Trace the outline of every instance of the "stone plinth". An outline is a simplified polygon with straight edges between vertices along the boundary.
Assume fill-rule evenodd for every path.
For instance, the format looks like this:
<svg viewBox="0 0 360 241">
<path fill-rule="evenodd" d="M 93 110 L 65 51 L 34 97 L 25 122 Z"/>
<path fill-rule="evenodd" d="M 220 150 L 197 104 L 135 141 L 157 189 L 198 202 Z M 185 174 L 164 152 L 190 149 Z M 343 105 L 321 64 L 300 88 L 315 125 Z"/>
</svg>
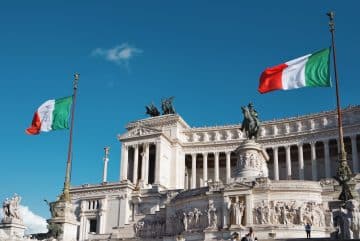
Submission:
<svg viewBox="0 0 360 241">
<path fill-rule="evenodd" d="M 262 177 L 268 177 L 268 170 L 266 162 L 269 158 L 268 154 L 264 151 L 261 145 L 253 140 L 247 140 L 240 145 L 236 150 L 237 158 L 237 166 L 234 175 L 235 176 L 234 181 L 253 181 L 257 178 Z"/>
<path fill-rule="evenodd" d="M 10 237 L 23 237 L 26 228 L 22 223 L 12 222 L 8 222 L 10 223 L 2 222 L 4 223 L 0 223 L 0 230 L 3 230 L 7 236 L 8 235 Z"/>
<path fill-rule="evenodd" d="M 76 241 L 77 237 L 77 227 L 79 224 L 76 220 L 74 209 L 73 205 L 69 202 L 63 201 L 57 201 L 50 204 L 51 208 L 52 216 L 52 218 L 46 221 L 50 224 L 54 224 L 58 225 L 61 229 L 62 231 L 59 237 L 58 238 L 59 241 Z"/>
</svg>

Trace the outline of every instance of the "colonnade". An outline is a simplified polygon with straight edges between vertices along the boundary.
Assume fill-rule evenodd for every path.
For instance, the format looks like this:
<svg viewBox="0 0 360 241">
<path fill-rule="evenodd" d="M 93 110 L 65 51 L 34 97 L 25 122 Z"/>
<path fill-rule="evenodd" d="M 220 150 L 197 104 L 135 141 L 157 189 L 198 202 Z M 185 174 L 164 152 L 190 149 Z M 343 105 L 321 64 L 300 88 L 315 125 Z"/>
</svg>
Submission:
<svg viewBox="0 0 360 241">
<path fill-rule="evenodd" d="M 121 171 L 122 175 L 122 180 L 129 180 L 137 185 L 140 180 L 145 184 L 158 184 L 160 179 L 160 168 L 158 168 L 160 165 L 160 143 L 156 142 L 154 143 L 146 142 L 148 143 L 143 143 L 128 145 L 123 144 L 122 147 L 121 157 L 122 162 Z M 150 149 L 154 149 L 152 153 L 150 153 Z"/>
<path fill-rule="evenodd" d="M 337 151 L 340 148 L 336 148 L 336 139 L 326 139 L 307 142 L 282 145 L 278 145 L 265 148 L 271 158 L 270 162 L 268 163 L 270 178 L 274 180 L 287 179 L 313 180 L 315 181 L 325 177 L 328 178 L 333 176 L 337 165 Z M 187 161 L 188 173 L 185 178 L 185 188 L 195 188 L 205 186 L 210 179 L 217 183 L 222 179 L 227 183 L 231 181 L 232 169 L 236 166 L 231 161 L 231 151 L 213 152 L 189 153 L 185 153 L 188 157 Z M 359 173 L 359 164 L 357 138 L 356 134 L 346 138 L 346 147 L 348 150 L 349 163 L 354 173 Z M 224 164 L 219 165 L 219 158 L 220 154 L 225 155 L 225 172 L 223 172 L 224 178 L 219 177 L 219 172 L 220 168 L 224 168 Z M 208 158 L 209 154 L 214 155 L 213 161 L 214 165 L 212 170 L 213 176 L 209 177 Z M 200 169 L 197 165 L 201 164 L 201 156 L 202 158 L 202 174 Z M 305 170 L 305 166 L 310 169 Z M 330 140 L 333 145 L 330 146 Z M 201 178 L 202 182 L 198 183 Z M 224 159 L 221 159 L 223 164 Z M 280 168 L 280 163 L 283 168 Z"/>
<path fill-rule="evenodd" d="M 317 163 L 319 159 L 317 155 L 316 143 L 322 144 L 324 148 L 323 158 L 326 178 L 332 177 L 331 162 L 333 161 L 330 154 L 330 149 L 329 142 L 332 140 L 336 141 L 336 139 L 327 139 L 325 140 L 320 140 L 295 144 L 291 145 L 291 144 L 280 146 L 275 146 L 270 148 L 273 152 L 273 180 L 279 180 L 279 148 L 285 148 L 286 179 L 291 179 L 294 175 L 292 170 L 291 147 L 297 147 L 298 158 L 298 177 L 301 181 L 305 179 L 304 166 L 304 145 L 310 145 L 311 175 L 311 180 L 319 180 L 319 172 Z M 350 136 L 351 144 L 351 159 L 350 164 L 354 173 L 358 173 L 359 171 L 358 149 L 357 146 L 356 135 Z M 339 146 L 336 151 L 339 150 Z M 337 161 L 337 155 L 335 159 Z"/>
<path fill-rule="evenodd" d="M 229 151 L 227 152 L 211 152 L 197 153 L 185 154 L 191 156 L 191 179 L 190 188 L 194 188 L 198 187 L 197 182 L 197 157 L 198 155 L 202 155 L 203 166 L 202 170 L 203 170 L 202 176 L 203 182 L 200 186 L 206 186 L 209 179 L 211 179 L 215 182 L 219 182 L 220 180 L 220 172 L 219 157 L 221 153 L 225 153 L 226 159 L 225 158 L 226 178 L 226 183 L 229 183 L 231 179 L 231 152 Z M 213 178 L 207 178 L 209 177 L 208 172 L 208 155 L 213 153 L 214 157 L 214 173 Z"/>
</svg>

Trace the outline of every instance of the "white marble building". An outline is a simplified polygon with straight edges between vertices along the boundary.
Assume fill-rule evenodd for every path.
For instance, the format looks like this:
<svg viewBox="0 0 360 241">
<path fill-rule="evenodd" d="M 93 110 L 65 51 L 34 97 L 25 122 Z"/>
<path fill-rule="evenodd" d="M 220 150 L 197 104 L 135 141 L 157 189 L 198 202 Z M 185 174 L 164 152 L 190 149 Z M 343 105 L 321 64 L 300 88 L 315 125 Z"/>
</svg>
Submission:
<svg viewBox="0 0 360 241">
<path fill-rule="evenodd" d="M 118 182 L 106 182 L 107 157 L 105 158 L 104 183 L 71 187 L 71 193 L 78 224 L 77 240 L 116 240 L 120 238 L 131 238 L 137 236 L 146 239 L 175 240 L 180 233 L 185 239 L 194 240 L 227 239 L 232 232 L 244 233 L 244 226 L 254 226 L 261 238 L 284 237 L 286 231 L 291 230 L 292 237 L 304 237 L 303 223 L 312 222 L 314 237 L 327 237 L 333 230 L 329 201 L 336 200 L 339 188 L 331 177 L 335 174 L 337 163 L 337 119 L 335 110 L 319 113 L 271 121 L 263 121 L 258 141 L 269 156 L 268 166 L 269 178 L 259 178 L 253 183 L 242 183 L 235 181 L 238 155 L 235 151 L 245 140 L 245 136 L 240 130 L 240 125 L 232 125 L 195 128 L 191 127 L 178 115 L 166 115 L 130 122 L 127 126 L 127 132 L 118 136 L 121 146 L 121 161 L 120 178 Z M 354 173 L 359 173 L 360 129 L 360 106 L 352 106 L 343 110 L 343 118 L 345 145 L 350 166 Z M 232 218 L 236 205 L 242 206 L 244 210 Z"/>
</svg>

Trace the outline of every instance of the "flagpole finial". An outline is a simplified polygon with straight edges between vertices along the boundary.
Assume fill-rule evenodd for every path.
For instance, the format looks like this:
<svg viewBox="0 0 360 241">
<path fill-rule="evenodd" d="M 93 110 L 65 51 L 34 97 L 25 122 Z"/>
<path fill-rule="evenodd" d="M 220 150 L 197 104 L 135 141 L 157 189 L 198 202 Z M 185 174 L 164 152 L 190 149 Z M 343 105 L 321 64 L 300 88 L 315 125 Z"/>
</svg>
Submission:
<svg viewBox="0 0 360 241">
<path fill-rule="evenodd" d="M 326 15 L 328 16 L 330 21 L 329 23 L 329 27 L 331 32 L 335 30 L 335 26 L 334 19 L 335 13 L 333 11 L 329 11 Z"/>
<path fill-rule="evenodd" d="M 75 71 L 74 78 L 74 89 L 77 89 L 78 86 L 78 82 L 80 74 L 76 72 Z"/>
</svg>

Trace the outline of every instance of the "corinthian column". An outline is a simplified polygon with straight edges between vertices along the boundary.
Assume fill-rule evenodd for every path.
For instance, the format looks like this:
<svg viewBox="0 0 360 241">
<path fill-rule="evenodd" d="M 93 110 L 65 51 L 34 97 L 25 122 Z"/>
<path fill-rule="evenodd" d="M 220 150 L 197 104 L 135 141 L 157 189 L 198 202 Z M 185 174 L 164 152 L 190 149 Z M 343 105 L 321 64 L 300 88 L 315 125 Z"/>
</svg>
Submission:
<svg viewBox="0 0 360 241">
<path fill-rule="evenodd" d="M 157 141 L 156 144 L 156 152 L 155 169 L 155 179 L 154 184 L 160 184 L 160 169 L 161 153 L 161 141 Z"/>
<path fill-rule="evenodd" d="M 142 160 L 141 175 L 141 179 L 145 185 L 146 184 L 147 184 L 146 174 L 147 172 L 147 165 L 149 149 L 147 148 L 149 148 L 149 144 L 147 143 L 143 145 L 143 150 L 141 154 Z"/>
<path fill-rule="evenodd" d="M 203 153 L 203 178 L 204 186 L 207 186 L 208 176 L 208 167 L 207 163 L 208 165 L 207 158 L 208 160 L 208 155 L 207 153 Z"/>
<path fill-rule="evenodd" d="M 324 160 L 325 170 L 325 174 L 326 178 L 330 178 L 331 176 L 331 172 L 330 155 L 329 144 L 329 140 L 324 140 Z"/>
<path fill-rule="evenodd" d="M 274 180 L 279 180 L 279 173 L 278 158 L 278 147 L 274 147 L 273 149 L 274 165 Z"/>
<path fill-rule="evenodd" d="M 194 188 L 196 188 L 196 154 L 192 154 L 191 157 L 192 155 L 192 175 L 191 186 L 192 190 Z"/>
<path fill-rule="evenodd" d="M 135 147 L 134 156 L 134 161 L 133 178 L 133 182 L 136 186 L 138 179 L 138 163 L 139 149 L 139 145 L 137 144 L 133 147 Z"/>
<path fill-rule="evenodd" d="M 230 183 L 231 175 L 231 161 L 230 163 L 231 152 L 227 152 L 226 155 L 226 182 L 227 184 Z"/>
<path fill-rule="evenodd" d="M 287 179 L 291 179 L 292 174 L 291 169 L 291 158 L 290 151 L 290 147 L 289 145 L 285 147 L 286 149 L 286 163 L 287 175 Z"/>
<path fill-rule="evenodd" d="M 317 179 L 317 169 L 316 152 L 316 142 L 312 142 L 310 143 L 311 147 L 311 159 L 312 175 L 312 180 L 316 181 Z"/>
<path fill-rule="evenodd" d="M 303 150 L 303 145 L 304 144 L 300 143 L 298 145 L 298 153 L 299 169 L 299 178 L 300 180 L 304 180 L 304 167 Z"/>
<path fill-rule="evenodd" d="M 219 182 L 219 153 L 217 152 L 214 153 L 215 158 L 214 163 L 214 180 L 215 182 Z"/>
<path fill-rule="evenodd" d="M 128 147 L 124 144 L 122 144 L 121 153 L 121 180 L 127 180 L 128 178 Z"/>
</svg>

